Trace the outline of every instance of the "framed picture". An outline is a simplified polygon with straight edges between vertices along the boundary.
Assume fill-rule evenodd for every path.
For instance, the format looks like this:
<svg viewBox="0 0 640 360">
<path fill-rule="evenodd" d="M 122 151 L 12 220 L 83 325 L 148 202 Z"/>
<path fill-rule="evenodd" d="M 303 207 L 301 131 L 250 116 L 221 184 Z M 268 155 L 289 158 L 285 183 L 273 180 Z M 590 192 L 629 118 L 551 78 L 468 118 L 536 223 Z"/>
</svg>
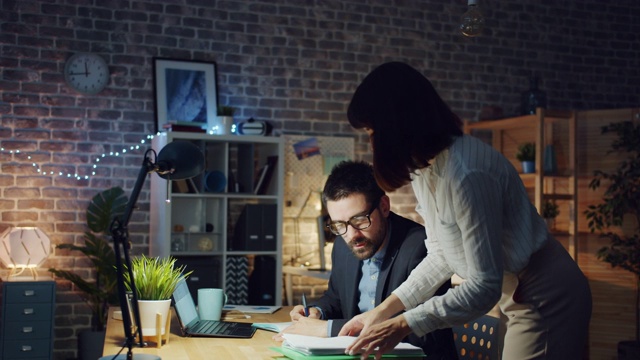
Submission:
<svg viewBox="0 0 640 360">
<path fill-rule="evenodd" d="M 209 130 L 214 124 L 217 113 L 217 99 L 216 66 L 215 62 L 190 61 L 160 58 L 154 58 L 154 85 L 156 112 L 156 132 L 166 130 L 166 125 L 193 126 Z"/>
</svg>

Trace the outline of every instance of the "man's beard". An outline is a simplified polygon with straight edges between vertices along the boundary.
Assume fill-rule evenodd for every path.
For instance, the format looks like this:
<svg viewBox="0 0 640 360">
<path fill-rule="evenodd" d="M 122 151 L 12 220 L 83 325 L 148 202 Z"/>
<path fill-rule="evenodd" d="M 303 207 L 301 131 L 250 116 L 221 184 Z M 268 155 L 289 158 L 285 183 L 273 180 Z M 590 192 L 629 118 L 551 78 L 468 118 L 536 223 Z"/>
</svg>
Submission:
<svg viewBox="0 0 640 360">
<path fill-rule="evenodd" d="M 379 248 L 380 244 L 378 242 L 377 244 L 371 240 L 363 236 L 356 240 L 352 240 L 348 245 L 355 257 L 361 260 L 365 260 L 370 258 L 376 253 Z M 356 249 L 354 245 L 364 243 L 364 247 L 360 247 Z"/>
</svg>

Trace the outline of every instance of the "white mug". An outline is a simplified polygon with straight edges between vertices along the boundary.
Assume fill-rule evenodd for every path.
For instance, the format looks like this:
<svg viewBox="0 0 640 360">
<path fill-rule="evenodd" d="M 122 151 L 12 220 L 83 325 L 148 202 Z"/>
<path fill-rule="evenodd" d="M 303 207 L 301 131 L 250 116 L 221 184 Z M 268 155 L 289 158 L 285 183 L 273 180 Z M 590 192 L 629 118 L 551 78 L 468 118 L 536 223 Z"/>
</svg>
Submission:
<svg viewBox="0 0 640 360">
<path fill-rule="evenodd" d="M 200 288 L 198 291 L 198 313 L 201 320 L 214 320 L 218 321 L 221 319 L 222 309 L 226 303 L 227 299 L 227 296 L 221 288 Z"/>
</svg>

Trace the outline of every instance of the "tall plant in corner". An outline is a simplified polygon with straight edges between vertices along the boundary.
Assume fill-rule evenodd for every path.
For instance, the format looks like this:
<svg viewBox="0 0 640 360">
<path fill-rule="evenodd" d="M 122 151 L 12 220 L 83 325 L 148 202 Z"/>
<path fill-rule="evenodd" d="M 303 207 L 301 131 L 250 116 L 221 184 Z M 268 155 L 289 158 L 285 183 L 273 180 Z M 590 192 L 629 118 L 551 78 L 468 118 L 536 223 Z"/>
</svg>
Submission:
<svg viewBox="0 0 640 360">
<path fill-rule="evenodd" d="M 109 304 L 118 305 L 117 285 L 115 267 L 115 255 L 109 240 L 109 231 L 111 223 L 114 218 L 123 214 L 129 201 L 121 187 L 114 187 L 96 194 L 92 199 L 86 211 L 86 219 L 89 230 L 84 233 L 84 244 L 79 245 L 73 244 L 58 244 L 57 249 L 66 249 L 83 253 L 90 261 L 94 270 L 95 279 L 86 280 L 76 273 L 66 270 L 48 269 L 54 274 L 73 283 L 77 289 L 83 292 L 83 298 L 91 308 L 92 314 L 92 329 L 98 331 L 103 331 L 106 325 L 108 308 Z"/>
<path fill-rule="evenodd" d="M 589 187 L 595 190 L 602 184 L 608 184 L 601 203 L 593 205 L 589 205 L 585 213 L 590 231 L 594 232 L 598 231 L 601 237 L 609 239 L 609 245 L 600 249 L 597 254 L 598 258 L 613 265 L 632 272 L 636 277 L 636 335 L 636 347 L 640 340 L 640 124 L 628 121 L 613 123 L 602 128 L 602 134 L 609 133 L 614 133 L 618 136 L 612 143 L 612 149 L 607 153 L 620 153 L 625 157 L 612 172 L 596 171 Z"/>
</svg>

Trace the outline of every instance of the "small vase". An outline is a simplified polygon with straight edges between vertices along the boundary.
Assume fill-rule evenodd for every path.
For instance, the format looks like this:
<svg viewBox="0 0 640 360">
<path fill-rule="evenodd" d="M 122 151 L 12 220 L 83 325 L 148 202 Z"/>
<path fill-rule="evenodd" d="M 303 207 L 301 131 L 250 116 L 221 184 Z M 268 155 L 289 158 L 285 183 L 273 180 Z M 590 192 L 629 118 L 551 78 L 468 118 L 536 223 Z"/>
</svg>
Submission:
<svg viewBox="0 0 640 360">
<path fill-rule="evenodd" d="M 546 92 L 539 90 L 538 85 L 539 79 L 537 76 L 531 75 L 529 80 L 530 82 L 530 89 L 522 93 L 521 104 L 521 114 L 526 115 L 535 114 L 538 107 L 545 108 L 546 106 Z"/>
<path fill-rule="evenodd" d="M 547 175 L 555 175 L 557 172 L 557 162 L 555 150 L 553 145 L 548 145 L 545 147 L 544 160 L 544 173 Z"/>
</svg>

